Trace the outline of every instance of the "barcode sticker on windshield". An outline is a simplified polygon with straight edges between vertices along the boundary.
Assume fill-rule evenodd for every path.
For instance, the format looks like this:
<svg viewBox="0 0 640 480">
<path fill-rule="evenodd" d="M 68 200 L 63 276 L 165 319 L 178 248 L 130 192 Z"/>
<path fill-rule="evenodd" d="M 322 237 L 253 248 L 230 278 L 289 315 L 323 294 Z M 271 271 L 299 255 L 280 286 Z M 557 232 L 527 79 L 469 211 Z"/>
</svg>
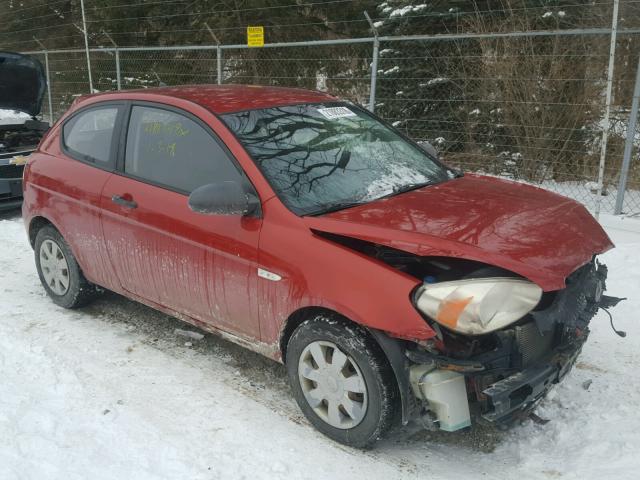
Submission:
<svg viewBox="0 0 640 480">
<path fill-rule="evenodd" d="M 346 107 L 331 107 L 329 108 L 319 108 L 318 111 L 321 114 L 326 118 L 330 120 L 339 118 L 357 116 L 355 112 L 352 111 Z"/>
</svg>

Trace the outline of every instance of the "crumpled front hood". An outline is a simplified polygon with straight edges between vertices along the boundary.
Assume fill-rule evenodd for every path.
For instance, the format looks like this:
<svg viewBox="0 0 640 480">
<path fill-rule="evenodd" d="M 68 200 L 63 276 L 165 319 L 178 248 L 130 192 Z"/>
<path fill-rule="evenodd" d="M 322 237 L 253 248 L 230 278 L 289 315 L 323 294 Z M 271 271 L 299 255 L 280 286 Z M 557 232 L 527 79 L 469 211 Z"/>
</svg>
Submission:
<svg viewBox="0 0 640 480">
<path fill-rule="evenodd" d="M 524 276 L 548 291 L 564 288 L 566 277 L 597 254 L 603 253 L 614 246 L 602 228 L 582 205 L 565 197 L 532 186 L 490 177 L 466 175 L 457 179 L 318 217 L 304 217 L 306 224 L 313 230 L 352 237 L 424 256 L 440 256 L 464 258 L 504 268 Z"/>
<path fill-rule="evenodd" d="M 21 111 L 33 116 L 39 115 L 46 87 L 46 79 L 43 68 L 40 62 L 31 57 L 16 53 L 6 52 L 0 52 L 0 109 L 15 110 Z"/>
</svg>

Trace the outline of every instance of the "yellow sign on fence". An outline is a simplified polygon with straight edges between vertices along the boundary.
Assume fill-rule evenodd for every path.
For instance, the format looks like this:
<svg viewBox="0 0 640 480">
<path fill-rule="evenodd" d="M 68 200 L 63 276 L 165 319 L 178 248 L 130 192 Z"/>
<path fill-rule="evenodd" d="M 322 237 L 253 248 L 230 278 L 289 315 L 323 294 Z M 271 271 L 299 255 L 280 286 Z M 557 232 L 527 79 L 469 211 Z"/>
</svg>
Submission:
<svg viewBox="0 0 640 480">
<path fill-rule="evenodd" d="M 248 47 L 264 47 L 264 26 L 247 26 L 247 43 Z"/>
</svg>

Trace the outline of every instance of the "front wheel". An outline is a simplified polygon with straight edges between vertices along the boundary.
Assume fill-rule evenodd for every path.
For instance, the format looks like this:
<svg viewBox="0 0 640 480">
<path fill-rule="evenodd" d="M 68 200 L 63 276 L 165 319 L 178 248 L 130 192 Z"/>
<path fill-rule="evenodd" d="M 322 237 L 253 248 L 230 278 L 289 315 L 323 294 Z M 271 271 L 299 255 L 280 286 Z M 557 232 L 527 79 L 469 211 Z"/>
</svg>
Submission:
<svg viewBox="0 0 640 480">
<path fill-rule="evenodd" d="M 387 432 L 396 417 L 399 402 L 395 379 L 385 356 L 375 341 L 361 328 L 356 325 L 349 325 L 324 316 L 319 316 L 302 323 L 293 334 L 288 344 L 286 361 L 289 379 L 296 401 L 307 418 L 321 432 L 331 438 L 346 445 L 363 448 L 368 447 Z"/>
</svg>

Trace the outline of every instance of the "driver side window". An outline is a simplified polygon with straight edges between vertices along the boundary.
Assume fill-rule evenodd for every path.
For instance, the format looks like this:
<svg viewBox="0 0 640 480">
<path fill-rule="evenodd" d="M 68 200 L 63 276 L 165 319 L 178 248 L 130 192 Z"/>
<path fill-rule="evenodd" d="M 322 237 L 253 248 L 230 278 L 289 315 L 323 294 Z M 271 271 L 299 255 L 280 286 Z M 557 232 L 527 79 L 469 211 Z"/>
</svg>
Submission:
<svg viewBox="0 0 640 480">
<path fill-rule="evenodd" d="M 124 169 L 126 173 L 142 180 L 188 194 L 200 186 L 214 182 L 233 181 L 241 181 L 241 175 L 238 169 L 222 147 L 211 134 L 195 121 L 184 115 L 160 108 L 141 106 L 134 106 L 132 110 L 127 135 Z"/>
</svg>

